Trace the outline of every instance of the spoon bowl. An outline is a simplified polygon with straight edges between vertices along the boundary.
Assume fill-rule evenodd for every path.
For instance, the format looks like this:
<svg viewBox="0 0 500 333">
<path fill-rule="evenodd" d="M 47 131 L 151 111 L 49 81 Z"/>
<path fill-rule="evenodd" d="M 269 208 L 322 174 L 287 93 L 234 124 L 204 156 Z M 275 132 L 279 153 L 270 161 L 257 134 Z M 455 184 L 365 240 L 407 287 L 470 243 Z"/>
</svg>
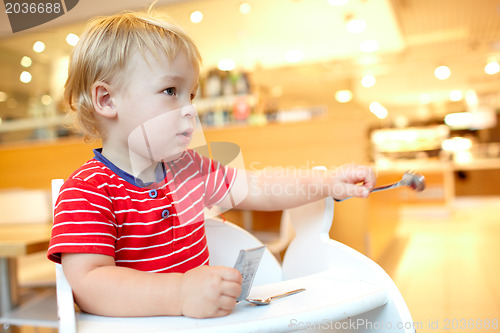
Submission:
<svg viewBox="0 0 500 333">
<path fill-rule="evenodd" d="M 404 181 L 406 176 L 406 186 L 408 186 L 414 190 L 418 192 L 420 192 L 424 190 L 426 185 L 425 182 L 425 177 L 422 175 L 416 172 L 412 171 L 407 171 L 403 176 L 402 182 L 403 181 Z"/>
<path fill-rule="evenodd" d="M 284 293 L 269 297 L 265 299 L 247 299 L 245 300 L 255 305 L 269 305 L 273 299 L 277 299 L 285 297 L 299 293 L 304 291 L 307 289 L 301 288 Z"/>
</svg>

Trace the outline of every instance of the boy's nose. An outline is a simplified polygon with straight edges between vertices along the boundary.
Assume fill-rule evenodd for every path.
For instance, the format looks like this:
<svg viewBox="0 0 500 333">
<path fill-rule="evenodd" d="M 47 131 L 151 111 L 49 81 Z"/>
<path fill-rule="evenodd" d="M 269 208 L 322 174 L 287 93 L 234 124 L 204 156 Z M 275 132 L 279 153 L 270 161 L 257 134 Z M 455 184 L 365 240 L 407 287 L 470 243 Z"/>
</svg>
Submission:
<svg viewBox="0 0 500 333">
<path fill-rule="evenodd" d="M 183 117 L 187 117 L 192 118 L 196 116 L 197 112 L 195 107 L 192 103 L 181 108 L 181 114 Z"/>
</svg>

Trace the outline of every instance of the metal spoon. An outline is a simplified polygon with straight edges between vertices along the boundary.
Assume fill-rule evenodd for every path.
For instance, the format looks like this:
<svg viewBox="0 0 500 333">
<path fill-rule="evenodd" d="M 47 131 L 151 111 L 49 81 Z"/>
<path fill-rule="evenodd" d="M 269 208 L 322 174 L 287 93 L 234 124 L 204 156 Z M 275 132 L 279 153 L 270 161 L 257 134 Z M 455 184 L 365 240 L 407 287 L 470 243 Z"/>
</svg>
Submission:
<svg viewBox="0 0 500 333">
<path fill-rule="evenodd" d="M 418 192 L 424 191 L 425 187 L 425 177 L 422 175 L 413 171 L 408 171 L 403 174 L 402 178 L 399 182 L 392 184 L 375 188 L 370 191 L 375 192 L 389 189 L 403 186 L 407 186 Z"/>
<path fill-rule="evenodd" d="M 407 186 L 416 191 L 419 192 L 423 191 L 425 188 L 425 177 L 417 172 L 412 171 L 408 171 L 403 174 L 403 176 L 401 180 L 393 184 L 373 188 L 370 192 L 374 192 L 405 186 Z M 335 201 L 339 202 L 350 198 L 346 198 L 344 199 L 335 199 Z"/>
<path fill-rule="evenodd" d="M 249 302 L 256 305 L 269 305 L 270 303 L 273 299 L 277 299 L 285 297 L 302 292 L 306 290 L 307 289 L 302 288 L 300 289 L 294 290 L 267 298 L 265 299 L 247 299 L 245 300 Z"/>
</svg>

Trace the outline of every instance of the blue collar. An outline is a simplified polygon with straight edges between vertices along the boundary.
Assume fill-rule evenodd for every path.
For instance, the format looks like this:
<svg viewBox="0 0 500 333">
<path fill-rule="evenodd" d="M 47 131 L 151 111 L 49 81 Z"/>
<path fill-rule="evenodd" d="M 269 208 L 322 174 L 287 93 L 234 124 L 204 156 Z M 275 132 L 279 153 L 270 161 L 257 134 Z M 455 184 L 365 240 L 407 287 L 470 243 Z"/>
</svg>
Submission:
<svg viewBox="0 0 500 333">
<path fill-rule="evenodd" d="M 165 181 L 166 175 L 166 168 L 164 163 L 158 163 L 158 164 L 155 170 L 155 176 L 156 182 L 150 182 L 146 183 L 125 171 L 121 169 L 115 165 L 105 157 L 102 154 L 102 148 L 98 148 L 93 150 L 95 159 L 102 163 L 106 166 L 113 172 L 126 181 L 131 184 L 142 188 L 151 186 L 156 187 L 155 185 L 161 185 L 161 183 Z"/>
</svg>

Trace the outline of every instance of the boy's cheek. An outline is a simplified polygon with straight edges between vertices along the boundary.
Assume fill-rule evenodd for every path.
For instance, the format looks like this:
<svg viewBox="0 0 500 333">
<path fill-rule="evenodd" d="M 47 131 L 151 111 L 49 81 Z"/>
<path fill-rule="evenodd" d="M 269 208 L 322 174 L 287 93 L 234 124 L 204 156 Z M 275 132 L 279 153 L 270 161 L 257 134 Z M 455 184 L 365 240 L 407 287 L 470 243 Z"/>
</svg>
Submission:
<svg viewBox="0 0 500 333">
<path fill-rule="evenodd" d="M 142 157 L 155 161 L 169 160 L 169 158 L 174 152 L 171 151 L 171 147 L 173 136 L 177 133 L 169 133 L 168 128 L 172 127 L 171 120 L 168 113 L 166 113 L 149 120 L 132 130 L 128 138 L 129 150 L 134 153 Z"/>
</svg>

